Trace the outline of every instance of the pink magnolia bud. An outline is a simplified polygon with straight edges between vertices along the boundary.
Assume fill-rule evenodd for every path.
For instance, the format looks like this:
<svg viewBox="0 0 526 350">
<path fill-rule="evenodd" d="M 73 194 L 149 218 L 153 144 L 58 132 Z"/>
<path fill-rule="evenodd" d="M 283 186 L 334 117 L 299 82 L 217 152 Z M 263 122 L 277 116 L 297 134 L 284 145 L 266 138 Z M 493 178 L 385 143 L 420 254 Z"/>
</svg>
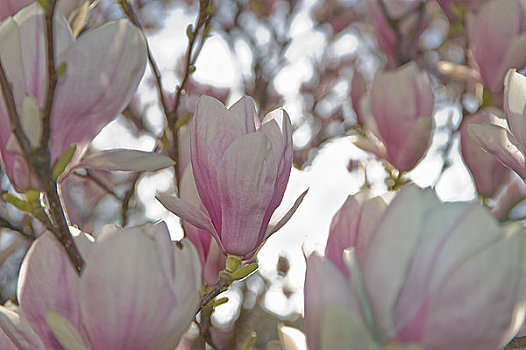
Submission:
<svg viewBox="0 0 526 350">
<path fill-rule="evenodd" d="M 377 0 L 368 0 L 367 2 L 371 15 L 372 23 L 376 32 L 376 38 L 380 49 L 385 55 L 387 59 L 387 66 L 393 68 L 409 61 L 418 50 L 418 40 L 411 39 L 416 35 L 417 39 L 424 31 L 428 22 L 426 12 L 421 19 L 417 9 L 420 1 L 410 0 L 395 0 L 383 1 L 384 7 L 381 6 Z M 397 29 L 401 35 L 399 37 L 389 22 L 390 19 L 396 21 Z M 388 19 L 385 12 L 387 11 Z"/>
<path fill-rule="evenodd" d="M 305 316 L 307 341 L 317 349 L 333 349 L 345 347 L 323 347 L 324 342 L 341 341 L 335 334 L 354 342 L 345 344 L 365 344 L 360 349 L 396 343 L 404 345 L 416 344 L 425 349 L 438 349 L 492 350 L 503 347 L 516 333 L 524 320 L 525 284 L 526 270 L 524 264 L 524 254 L 526 250 L 526 237 L 522 226 L 513 224 L 502 227 L 484 208 L 474 203 L 441 203 L 432 190 L 422 190 L 414 186 L 406 186 L 399 192 L 382 216 L 360 258 L 354 246 L 349 250 L 345 260 L 349 270 L 348 278 L 331 263 L 314 255 L 307 259 L 307 270 L 305 286 Z"/>
<path fill-rule="evenodd" d="M 14 312 L 0 306 L 0 326 L 19 349 L 62 349 L 61 345 L 69 349 L 91 349 L 95 350 L 132 348 L 143 349 L 174 349 L 197 311 L 200 298 L 200 268 L 198 256 L 192 244 L 184 241 L 172 244 L 167 228 L 162 222 L 123 229 L 106 226 L 92 244 L 83 236 L 84 241 L 78 243 L 87 263 L 79 278 L 62 249 L 51 235 L 45 234 L 38 238 L 30 249 L 23 263 L 19 283 L 18 296 L 20 307 Z"/>
<path fill-rule="evenodd" d="M 167 208 L 195 226 L 206 230 L 214 236 L 222 252 L 239 256 L 245 259 L 251 258 L 267 238 L 285 223 L 296 209 L 303 197 L 298 200 L 293 208 L 276 225 L 270 224 L 271 216 L 281 201 L 289 178 L 292 162 L 292 147 L 291 124 L 287 114 L 282 108 L 268 113 L 261 124 L 255 112 L 254 101 L 248 97 L 243 97 L 229 109 L 216 99 L 202 95 L 195 112 L 191 135 L 191 163 L 198 193 L 207 214 L 189 203 L 178 198 L 161 195 L 157 197 Z"/>
<path fill-rule="evenodd" d="M 126 20 L 110 22 L 87 32 L 75 39 L 64 17 L 58 12 L 55 18 L 55 43 L 57 70 L 63 72 L 59 74 L 50 118 L 51 136 L 49 144 L 51 155 L 51 165 L 69 149 L 72 144 L 79 144 L 81 149 L 128 104 L 144 71 L 146 59 L 146 46 L 144 37 L 140 30 Z M 44 20 L 41 6 L 36 3 L 21 10 L 17 15 L 2 22 L 0 26 L 0 46 L 13 48 L 0 52 L 0 58 L 12 87 L 24 131 L 34 146 L 39 145 L 41 132 L 41 121 L 38 117 L 40 110 L 44 108 L 47 88 L 47 69 L 44 32 Z M 2 97 L 0 101 L 0 147 L 3 168 L 16 190 L 21 192 L 33 188 L 40 187 L 22 156 L 19 145 L 11 131 L 8 115 Z"/>
<path fill-rule="evenodd" d="M 472 140 L 468 133 L 468 126 L 472 124 L 477 124 L 490 122 L 490 117 L 489 112 L 485 110 L 481 110 L 472 116 L 468 116 L 466 121 L 463 124 L 460 131 L 461 135 L 460 139 L 462 156 L 465 163 L 472 175 L 478 194 L 487 197 L 493 197 L 496 193 L 499 187 L 504 181 L 509 171 L 494 157 L 485 151 L 476 143 Z"/>
<path fill-rule="evenodd" d="M 379 142 L 375 143 L 374 137 L 370 139 L 361 138 L 355 142 L 357 146 L 376 155 L 380 158 L 388 161 L 401 172 L 410 171 L 424 155 L 430 143 L 432 128 L 432 117 L 434 105 L 433 93 L 430 81 L 426 73 L 419 71 L 416 64 L 412 62 L 394 70 L 378 73 L 370 90 L 369 103 L 370 115 L 366 115 L 367 119 L 365 124 L 370 127 Z"/>
<path fill-rule="evenodd" d="M 526 63 L 526 57 L 523 53 L 526 49 L 526 0 L 494 0 L 483 4 L 479 7 L 477 12 L 470 12 L 467 21 L 469 47 L 473 54 L 474 59 L 479 67 L 480 73 L 486 87 L 491 92 L 497 94 L 502 92 L 504 77 L 510 68 L 522 68 Z"/>
<path fill-rule="evenodd" d="M 515 70 L 510 70 L 506 76 L 505 83 L 504 98 L 505 114 L 509 130 L 497 125 L 487 123 L 479 124 L 473 124 L 468 127 L 469 134 L 477 144 L 500 161 L 504 165 L 517 173 L 522 179 L 526 179 L 526 121 L 525 117 L 526 113 L 526 77 L 515 72 Z"/>
<path fill-rule="evenodd" d="M 325 252 L 325 256 L 337 266 L 344 274 L 348 272 L 343 258 L 344 250 L 350 247 L 355 247 L 358 259 L 360 259 L 367 245 L 376 225 L 383 213 L 386 207 L 385 202 L 379 197 L 367 199 L 365 192 L 354 196 L 349 196 L 332 220 Z"/>
</svg>

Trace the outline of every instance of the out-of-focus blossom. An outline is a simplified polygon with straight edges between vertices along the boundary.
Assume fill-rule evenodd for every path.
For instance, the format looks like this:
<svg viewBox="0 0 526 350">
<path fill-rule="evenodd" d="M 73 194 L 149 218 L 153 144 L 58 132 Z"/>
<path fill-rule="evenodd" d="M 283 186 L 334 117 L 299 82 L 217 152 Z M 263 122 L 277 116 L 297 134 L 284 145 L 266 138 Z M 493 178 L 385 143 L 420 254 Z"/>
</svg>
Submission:
<svg viewBox="0 0 526 350">
<path fill-rule="evenodd" d="M 456 19 L 463 20 L 462 16 L 458 17 L 464 13 L 465 13 L 465 9 L 470 10 L 474 10 L 478 6 L 488 0 L 436 0 L 437 4 L 438 3 L 450 20 Z"/>
<path fill-rule="evenodd" d="M 359 17 L 355 12 L 352 6 L 346 5 L 337 0 L 324 0 L 320 2 L 320 4 L 314 11 L 314 18 L 319 23 L 328 23 L 332 29 L 333 35 L 336 35 L 345 29 L 354 21 Z"/>
<path fill-rule="evenodd" d="M 244 97 L 227 110 L 222 103 L 211 97 L 203 96 L 199 101 L 194 117 L 191 135 L 191 162 L 195 181 L 199 196 L 208 215 L 191 204 L 176 197 L 158 196 L 165 207 L 190 223 L 211 233 L 217 241 L 222 252 L 248 259 L 256 252 L 266 239 L 286 222 L 298 206 L 300 201 L 276 224 L 270 224 L 272 214 L 281 201 L 289 178 L 292 161 L 292 148 L 291 125 L 288 115 L 283 109 L 278 109 L 266 115 L 261 124 L 255 112 L 254 101 L 248 97 Z"/>
<path fill-rule="evenodd" d="M 496 157 L 499 161 L 507 167 L 516 172 L 522 179 L 526 179 L 526 102 L 526 77 L 515 72 L 515 70 L 510 70 L 505 79 L 504 103 L 505 107 L 505 114 L 509 130 L 497 125 L 487 123 L 471 125 L 468 128 L 469 133 L 473 140 L 489 153 Z"/>
<path fill-rule="evenodd" d="M 367 191 L 353 196 L 349 196 L 333 218 L 331 224 L 325 252 L 325 256 L 335 264 L 344 274 L 348 271 L 343 259 L 344 250 L 352 246 L 356 248 L 356 255 L 361 256 L 366 248 L 376 225 L 381 217 L 386 207 L 385 203 L 379 196 L 371 199 L 366 199 Z"/>
<path fill-rule="evenodd" d="M 378 46 L 385 55 L 387 60 L 387 66 L 393 68 L 409 61 L 416 53 L 418 49 L 418 39 L 425 29 L 428 22 L 428 15 L 424 12 L 420 16 L 419 11 L 425 11 L 423 7 L 418 8 L 420 1 L 395 0 L 383 1 L 383 6 L 381 6 L 378 0 L 368 0 L 368 5 L 373 25 L 375 29 Z M 397 21 L 397 29 L 401 35 L 397 36 L 396 32 L 391 26 L 389 20 Z M 385 12 L 387 12 L 389 19 L 386 16 Z"/>
<path fill-rule="evenodd" d="M 468 13 L 467 23 L 469 47 L 478 66 L 485 86 L 491 93 L 498 94 L 502 92 L 504 77 L 510 68 L 522 68 L 526 63 L 526 57 L 523 53 L 526 49 L 526 0 L 494 0 L 483 4 L 477 11 Z"/>
<path fill-rule="evenodd" d="M 38 238 L 30 249 L 22 266 L 18 292 L 20 307 L 14 310 L 0 306 L 0 326 L 19 349 L 121 349 L 128 348 L 151 349 L 174 349 L 195 314 L 200 300 L 200 266 L 197 254 L 190 242 L 179 242 L 172 244 L 168 231 L 164 223 L 122 229 L 106 226 L 97 237 L 94 244 L 82 235 L 77 237 L 80 249 L 86 261 L 86 266 L 79 277 L 61 247 L 51 235 L 45 234 Z"/>
<path fill-rule="evenodd" d="M 425 154 L 431 139 L 434 99 L 430 81 L 426 73 L 419 70 L 415 63 L 410 63 L 392 71 L 379 72 L 376 76 L 370 91 L 368 103 L 363 103 L 364 122 L 373 134 L 368 138 L 362 137 L 356 140 L 355 144 L 359 147 L 374 154 L 380 158 L 388 161 L 401 172 L 411 170 Z"/>
<path fill-rule="evenodd" d="M 308 258 L 305 288 L 305 329 L 309 347 L 315 349 L 349 348 L 354 349 L 379 348 L 389 344 L 418 345 L 425 349 L 445 349 L 487 350 L 501 348 L 514 336 L 524 320 L 526 238 L 523 228 L 517 224 L 501 227 L 487 211 L 476 203 L 441 203 L 432 190 L 422 190 L 414 186 L 407 186 L 401 190 L 386 210 L 371 236 L 363 254 L 356 254 L 355 247 L 351 247 L 345 259 L 349 269 L 349 278 L 340 272 L 335 265 L 315 254 Z"/>
<path fill-rule="evenodd" d="M 472 124 L 477 124 L 490 122 L 490 113 L 486 110 L 481 110 L 466 120 L 463 124 L 460 131 L 461 136 L 460 138 L 461 146 L 460 148 L 464 162 L 472 175 L 476 188 L 478 194 L 485 197 L 493 197 L 504 181 L 509 172 L 507 168 L 502 165 L 497 159 L 479 147 L 480 146 L 472 140 L 468 133 L 468 126 Z"/>
<path fill-rule="evenodd" d="M 78 144 L 81 151 L 91 139 L 123 109 L 130 100 L 143 73 L 146 59 L 146 47 L 144 37 L 140 30 L 126 20 L 110 22 L 87 32 L 75 39 L 64 17 L 57 12 L 54 28 L 57 69 L 63 66 L 64 72 L 59 75 L 51 113 L 51 137 L 49 143 L 52 164 L 68 150 L 72 144 Z M 47 69 L 44 30 L 44 20 L 42 10 L 39 4 L 33 4 L 18 12 L 14 17 L 6 19 L 0 26 L 0 46 L 9 50 L 0 50 L 0 57 L 12 87 L 15 100 L 24 130 L 33 145 L 38 145 L 40 141 L 41 122 L 38 117 L 39 110 L 44 107 L 47 88 Z M 40 189 L 40 184 L 31 173 L 18 144 L 9 126 L 9 118 L 2 98 L 0 102 L 0 149 L 2 157 L 3 167 L 17 191 L 24 191 L 31 188 Z"/>
<path fill-rule="evenodd" d="M 262 17 L 267 17 L 271 16 L 274 12 L 276 8 L 276 0 L 249 0 L 248 4 L 248 8 L 255 14 Z"/>
</svg>

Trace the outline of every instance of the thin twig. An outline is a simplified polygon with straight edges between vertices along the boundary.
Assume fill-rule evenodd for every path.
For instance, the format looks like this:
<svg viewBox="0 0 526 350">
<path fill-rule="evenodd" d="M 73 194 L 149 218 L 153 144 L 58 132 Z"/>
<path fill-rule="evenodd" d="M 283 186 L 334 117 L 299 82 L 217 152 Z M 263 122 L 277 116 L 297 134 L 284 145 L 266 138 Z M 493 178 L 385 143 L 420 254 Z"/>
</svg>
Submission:
<svg viewBox="0 0 526 350">
<path fill-rule="evenodd" d="M 5 218 L 0 216 L 0 227 L 2 228 L 6 228 L 19 234 L 24 238 L 30 241 L 31 241 L 35 240 L 35 236 L 31 234 L 29 234 L 24 231 L 19 227 L 16 226 L 11 223 Z"/>
<path fill-rule="evenodd" d="M 161 78 L 161 74 L 155 59 L 151 51 L 148 41 L 146 39 L 147 51 L 147 58 L 155 78 L 156 82 L 157 89 L 159 97 L 159 101 L 162 107 L 162 110 L 166 118 L 168 117 L 169 109 L 166 103 L 166 100 L 164 94 L 164 90 Z M 143 30 L 143 27 L 134 9 L 130 3 L 123 3 L 121 0 L 121 6 L 123 10 L 132 23 L 140 29 Z"/>
<path fill-rule="evenodd" d="M 123 200 L 101 180 L 93 174 L 91 172 L 89 169 L 86 169 L 86 173 L 85 175 L 74 172 L 74 175 L 79 177 L 88 179 L 92 181 L 106 192 L 116 199 L 119 201 L 119 202 Z"/>
<path fill-rule="evenodd" d="M 216 284 L 213 288 L 202 297 L 200 304 L 199 311 L 204 308 L 207 304 L 220 294 L 226 291 L 232 282 L 221 278 L 219 278 Z"/>
</svg>

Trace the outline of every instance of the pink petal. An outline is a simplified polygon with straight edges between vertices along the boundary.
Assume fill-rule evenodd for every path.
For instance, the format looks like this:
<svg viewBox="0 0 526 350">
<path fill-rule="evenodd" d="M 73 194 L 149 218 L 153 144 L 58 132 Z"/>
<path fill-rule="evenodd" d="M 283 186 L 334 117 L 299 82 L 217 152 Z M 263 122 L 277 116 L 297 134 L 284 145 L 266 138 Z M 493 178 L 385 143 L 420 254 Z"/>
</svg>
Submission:
<svg viewBox="0 0 526 350">
<path fill-rule="evenodd" d="M 477 191 L 480 195 L 488 197 L 494 197 L 510 171 L 505 167 L 493 156 L 485 151 L 476 143 L 470 137 L 468 131 L 468 126 L 474 124 L 482 123 L 490 121 L 490 116 L 488 111 L 482 110 L 466 119 L 462 124 L 460 132 L 461 151 L 463 159 L 473 177 Z"/>
<path fill-rule="evenodd" d="M 76 327 L 80 330 L 81 324 L 80 308 L 78 302 L 79 288 L 79 278 L 63 249 L 50 233 L 45 233 L 36 240 L 28 251 L 21 268 L 18 295 L 21 309 L 27 319 L 41 338 L 46 347 L 55 348 L 59 345 L 44 318 L 48 311 L 56 311 L 66 318 Z"/>
<path fill-rule="evenodd" d="M 277 170 L 276 161 L 274 157 L 269 139 L 262 132 L 255 132 L 240 137 L 228 148 L 223 156 L 218 180 L 222 211 L 222 224 L 221 241 L 227 253 L 242 256 L 259 247 L 263 239 L 263 235 L 259 233 L 262 225 L 268 226 L 268 222 L 263 222 L 267 208 L 273 196 Z"/>
<path fill-rule="evenodd" d="M 519 145 L 513 135 L 503 128 L 492 124 L 485 123 L 481 124 L 468 126 L 468 132 L 472 139 L 486 151 L 497 158 L 501 163 L 515 172 L 524 179 L 526 178 L 526 174 L 525 155 L 520 150 Z"/>
<path fill-rule="evenodd" d="M 172 308 L 170 316 L 166 320 L 165 325 L 152 347 L 153 349 L 168 350 L 172 350 L 182 337 L 195 317 L 197 312 L 201 297 L 201 267 L 198 255 L 192 243 L 186 239 L 173 244 L 174 260 L 176 267 L 175 279 L 171 282 L 176 293 L 178 300 L 177 308 Z"/>
<path fill-rule="evenodd" d="M 363 252 L 366 248 L 370 238 L 377 223 L 380 219 L 386 207 L 385 202 L 379 197 L 369 200 L 355 196 L 349 196 L 345 202 L 335 215 L 331 223 L 327 244 L 325 252 L 325 256 L 331 261 L 345 274 L 347 273 L 347 267 L 344 261 L 343 254 L 344 250 L 350 247 L 354 247 L 356 252 L 358 261 L 362 259 Z"/>
<path fill-rule="evenodd" d="M 107 23 L 80 36 L 63 54 L 58 57 L 57 62 L 66 64 L 65 73 L 60 77 L 56 90 L 52 113 L 51 127 L 53 135 L 50 146 L 53 161 L 59 157 L 74 143 L 82 144 L 88 142 L 128 104 L 143 74 L 146 60 L 146 46 L 144 37 L 140 30 L 126 20 L 121 20 Z"/>
<path fill-rule="evenodd" d="M 219 190 L 217 179 L 220 169 L 221 160 L 228 147 L 240 136 L 255 131 L 254 118 L 254 103 L 251 98 L 245 97 L 240 100 L 228 110 L 221 102 L 212 97 L 202 96 L 199 100 L 194 117 L 191 139 L 191 158 L 195 180 L 201 199 L 211 218 L 213 224 L 217 231 L 221 232 L 221 205 L 217 194 Z"/>
</svg>

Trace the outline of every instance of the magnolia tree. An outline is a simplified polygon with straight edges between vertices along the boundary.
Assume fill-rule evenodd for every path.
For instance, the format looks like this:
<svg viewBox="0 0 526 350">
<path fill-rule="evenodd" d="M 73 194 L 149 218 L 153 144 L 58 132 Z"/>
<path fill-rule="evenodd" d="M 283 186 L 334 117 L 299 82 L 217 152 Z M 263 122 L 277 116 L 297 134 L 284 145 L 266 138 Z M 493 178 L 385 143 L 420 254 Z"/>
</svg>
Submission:
<svg viewBox="0 0 526 350">
<path fill-rule="evenodd" d="M 526 66 L 526 0 L 372 0 L 352 1 L 322 0 L 315 2 L 275 0 L 175 1 L 3 0 L 0 4 L 0 150 L 2 172 L 0 218 L 0 349 L 9 349 L 368 349 L 518 349 L 524 346 L 526 307 L 526 241 L 521 204 L 526 195 L 526 77 L 519 72 Z M 280 209 L 292 168 L 307 169 L 327 140 L 349 138 L 348 147 L 363 149 L 361 158 L 346 159 L 350 173 L 362 173 L 361 191 L 340 190 L 349 195 L 331 221 L 325 251 L 305 252 L 306 265 L 303 313 L 270 314 L 262 300 L 274 281 L 258 271 L 257 254 L 268 239 L 289 221 L 308 194 L 306 188 L 289 208 Z M 222 38 L 235 58 L 240 56 L 240 86 L 228 88 L 207 85 L 195 77 L 199 58 L 210 37 Z M 156 63 L 161 55 L 148 44 L 166 12 L 174 7 L 195 18 L 181 37 L 187 48 L 167 73 Z M 174 242 L 165 222 L 148 215 L 138 189 L 142 180 L 159 171 L 170 175 L 171 187 L 150 190 L 162 207 L 179 217 L 183 238 Z M 461 158 L 471 174 L 476 200 L 444 203 L 433 187 Z M 138 137 L 150 139 L 151 149 L 101 149 L 91 142 L 115 118 Z M 303 59 L 300 68 L 310 73 L 291 89 L 283 89 L 283 76 L 295 66 L 300 44 L 317 52 Z M 222 304 L 234 305 L 225 324 L 214 318 Z M 290 263 L 284 256 L 278 261 L 277 274 L 286 279 Z M 416 169 L 432 180 L 427 188 L 417 185 Z M 309 35 L 320 39 L 312 43 L 297 31 L 306 22 Z M 241 297 L 231 301 L 223 292 L 235 289 Z M 425 167 L 429 156 L 439 160 L 439 167 Z M 291 106 L 291 117 L 280 105 Z M 250 288 L 256 278 L 262 288 Z M 295 292 L 283 288 L 286 298 Z"/>
</svg>

